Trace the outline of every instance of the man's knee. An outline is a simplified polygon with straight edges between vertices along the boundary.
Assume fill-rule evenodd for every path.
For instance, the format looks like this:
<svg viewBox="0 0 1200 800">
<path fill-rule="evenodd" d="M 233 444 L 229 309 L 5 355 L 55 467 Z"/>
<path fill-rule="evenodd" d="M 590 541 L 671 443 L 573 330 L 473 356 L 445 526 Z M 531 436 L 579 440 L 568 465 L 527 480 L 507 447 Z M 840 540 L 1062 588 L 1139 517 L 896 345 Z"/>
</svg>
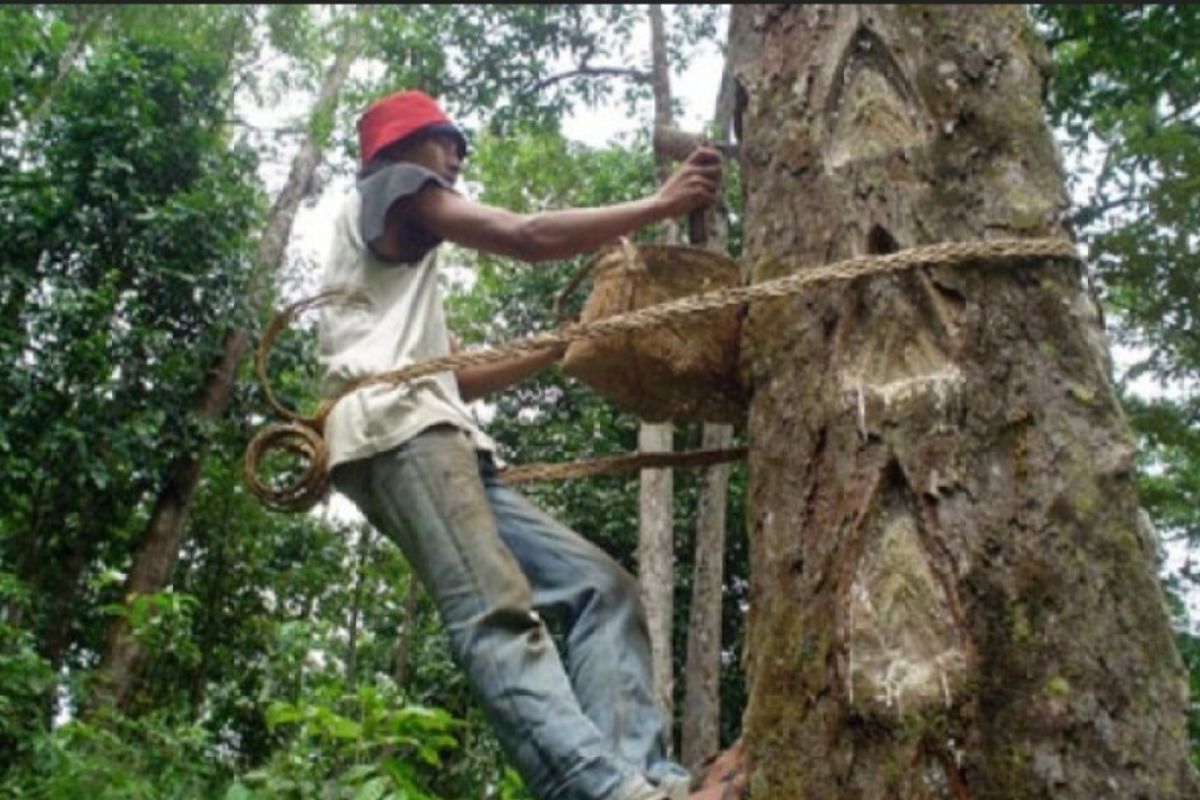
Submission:
<svg viewBox="0 0 1200 800">
<path fill-rule="evenodd" d="M 592 603 L 608 609 L 617 609 L 626 608 L 639 615 L 644 614 L 641 603 L 639 586 L 635 578 L 626 570 L 615 562 L 611 562 L 603 568 L 595 570 L 588 576 L 589 595 Z"/>
</svg>

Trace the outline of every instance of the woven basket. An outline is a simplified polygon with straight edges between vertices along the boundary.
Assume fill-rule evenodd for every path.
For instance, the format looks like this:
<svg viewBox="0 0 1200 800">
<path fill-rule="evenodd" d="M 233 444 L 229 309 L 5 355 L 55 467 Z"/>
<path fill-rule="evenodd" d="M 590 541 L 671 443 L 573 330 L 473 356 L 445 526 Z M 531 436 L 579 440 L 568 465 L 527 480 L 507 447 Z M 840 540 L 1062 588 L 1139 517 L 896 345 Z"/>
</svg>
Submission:
<svg viewBox="0 0 1200 800">
<path fill-rule="evenodd" d="M 738 422 L 745 416 L 746 396 L 736 377 L 741 310 L 736 307 L 700 314 L 661 326 L 570 344 L 563 362 L 565 372 L 648 422 L 683 421 Z M 580 322 L 587 322 L 692 295 L 740 285 L 740 271 L 736 262 L 712 252 L 692 247 L 660 245 L 633 245 L 624 240 L 599 252 L 586 267 L 593 277 L 593 288 L 583 307 Z"/>
</svg>

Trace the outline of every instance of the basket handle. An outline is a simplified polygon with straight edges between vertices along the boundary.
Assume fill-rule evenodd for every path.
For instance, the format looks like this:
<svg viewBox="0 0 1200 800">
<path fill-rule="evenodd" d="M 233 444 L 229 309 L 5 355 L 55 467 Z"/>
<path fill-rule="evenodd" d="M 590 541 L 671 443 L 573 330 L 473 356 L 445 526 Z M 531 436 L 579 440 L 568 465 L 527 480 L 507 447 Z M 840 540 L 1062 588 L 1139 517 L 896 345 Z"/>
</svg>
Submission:
<svg viewBox="0 0 1200 800">
<path fill-rule="evenodd" d="M 553 301 L 552 310 L 559 322 L 565 321 L 563 307 L 566 300 L 591 273 L 603 254 L 603 250 L 586 262 L 572 275 Z M 645 270 L 645 266 L 635 245 L 626 237 L 622 236 L 618 240 L 617 244 L 624 253 L 626 262 L 635 270 Z"/>
</svg>

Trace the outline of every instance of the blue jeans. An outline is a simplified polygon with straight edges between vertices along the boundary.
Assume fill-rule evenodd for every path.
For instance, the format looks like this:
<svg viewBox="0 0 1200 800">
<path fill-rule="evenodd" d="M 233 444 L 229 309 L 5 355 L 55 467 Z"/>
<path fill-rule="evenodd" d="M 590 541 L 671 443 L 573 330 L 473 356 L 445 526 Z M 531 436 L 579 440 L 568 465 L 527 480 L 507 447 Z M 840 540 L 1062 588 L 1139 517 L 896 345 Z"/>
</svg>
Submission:
<svg viewBox="0 0 1200 800">
<path fill-rule="evenodd" d="M 647 624 L 634 578 L 600 549 L 541 512 L 519 494 L 499 482 L 490 455 L 476 452 L 464 432 L 449 426 L 435 426 L 391 451 L 336 467 L 334 485 L 356 503 L 372 524 L 397 544 L 434 601 L 449 636 L 453 658 L 462 667 L 500 743 L 532 792 L 543 800 L 607 800 L 640 773 L 655 783 L 687 772 L 664 756 L 664 722 L 653 698 Z M 562 660 L 540 614 L 561 618 L 565 624 L 566 658 Z"/>
</svg>

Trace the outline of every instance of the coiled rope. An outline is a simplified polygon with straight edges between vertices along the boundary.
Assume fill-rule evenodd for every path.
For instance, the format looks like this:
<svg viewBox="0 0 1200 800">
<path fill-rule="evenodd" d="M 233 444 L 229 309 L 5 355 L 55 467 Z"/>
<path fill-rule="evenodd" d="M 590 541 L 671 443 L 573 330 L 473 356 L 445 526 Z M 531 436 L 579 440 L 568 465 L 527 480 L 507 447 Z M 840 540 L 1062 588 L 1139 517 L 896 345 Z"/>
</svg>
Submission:
<svg viewBox="0 0 1200 800">
<path fill-rule="evenodd" d="M 795 295 L 813 285 L 911 269 L 920 266 L 955 266 L 975 262 L 1014 262 L 1050 259 L 1080 260 L 1073 243 L 1060 237 L 947 243 L 915 247 L 888 254 L 855 257 L 824 266 L 788 269 L 790 274 L 761 283 L 706 292 L 586 323 L 570 322 L 558 328 L 496 346 L 479 348 L 415 363 L 400 369 L 367 376 L 349 384 L 309 417 L 282 406 L 272 392 L 266 370 L 268 352 L 275 338 L 302 312 L 332 303 L 367 303 L 362 294 L 336 288 L 287 306 L 274 318 L 265 331 L 256 354 L 256 370 L 268 403 L 287 423 L 268 425 L 251 440 L 245 453 L 244 476 L 252 492 L 270 509 L 303 512 L 320 501 L 328 489 L 328 452 L 322 436 L 325 420 L 337 401 L 363 388 L 375 385 L 397 385 L 437 373 L 506 360 L 516 355 L 573 342 L 654 328 L 685 317 L 753 302 Z M 583 476 L 618 470 L 720 463 L 745 456 L 744 449 L 688 453 L 636 454 L 563 464 L 541 464 L 505 469 L 500 476 L 509 483 Z M 265 483 L 259 476 L 259 463 L 271 448 L 290 452 L 306 464 L 298 478 L 283 486 Z"/>
</svg>

